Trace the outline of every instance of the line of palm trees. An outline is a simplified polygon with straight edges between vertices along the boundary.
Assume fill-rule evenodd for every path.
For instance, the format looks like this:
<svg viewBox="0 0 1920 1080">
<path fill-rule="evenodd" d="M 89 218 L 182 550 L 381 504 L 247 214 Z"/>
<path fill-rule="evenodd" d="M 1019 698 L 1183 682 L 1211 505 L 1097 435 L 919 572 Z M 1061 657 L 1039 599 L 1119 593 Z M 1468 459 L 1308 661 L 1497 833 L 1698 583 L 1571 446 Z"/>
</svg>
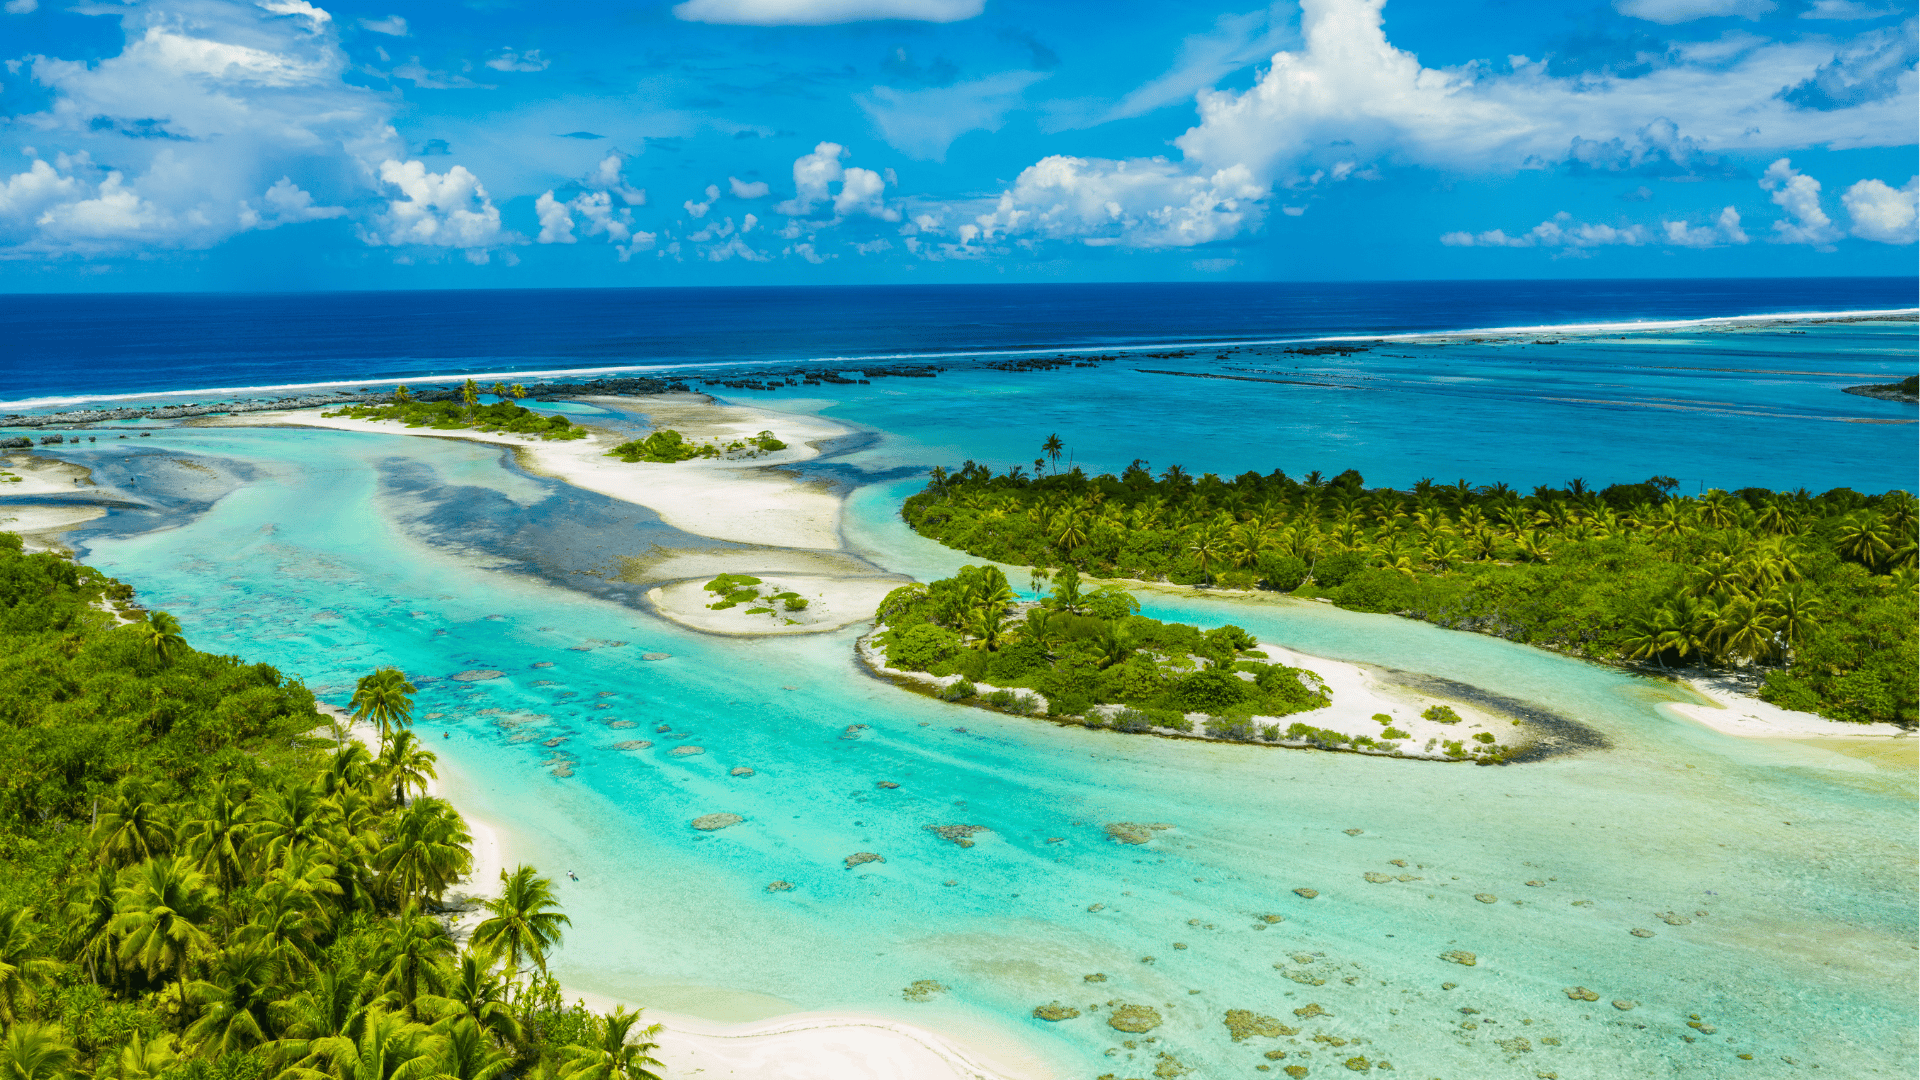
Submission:
<svg viewBox="0 0 1920 1080">
<path fill-rule="evenodd" d="M 1666 495 L 1673 482 L 1662 477 L 1633 487 L 1624 506 L 1576 480 L 1562 488 L 1538 487 L 1525 496 L 1507 485 L 1436 484 L 1422 479 L 1410 492 L 1325 481 L 1310 473 L 1305 483 L 1251 476 L 1228 483 L 1210 475 L 1197 482 L 1177 465 L 1164 470 L 1157 483 L 1138 460 L 1120 477 L 1088 478 L 1079 470 L 1035 480 L 1013 472 L 999 476 L 971 462 L 952 474 L 936 467 L 928 490 L 908 501 L 909 522 L 974 554 L 1010 562 L 1140 569 L 1126 564 L 1129 557 L 1150 550 L 1166 561 L 1188 559 L 1208 581 L 1222 571 L 1251 572 L 1269 552 L 1294 556 L 1311 565 L 1323 555 L 1348 552 L 1405 574 L 1441 572 L 1474 560 L 1549 561 L 1558 546 L 1621 536 L 1676 542 L 1710 530 L 1745 536 L 1741 548 L 1723 553 L 1737 559 L 1793 557 L 1818 531 L 1842 554 L 1877 572 L 1911 571 L 1915 564 L 1915 499 L 1899 490 L 1857 506 L 1817 499 L 1805 492 L 1735 494 L 1713 489 L 1693 498 Z"/>
<path fill-rule="evenodd" d="M 470 872 L 469 833 L 449 803 L 423 795 L 435 761 L 409 730 L 412 686 L 393 668 L 362 679 L 353 707 L 381 732 L 377 752 L 344 737 L 314 765 L 252 782 L 239 776 L 217 780 L 191 802 L 166 802 L 156 784 L 129 778 L 97 806 L 86 838 L 89 861 L 56 911 L 0 910 L 0 1079 L 59 1080 L 80 1076 L 85 1056 L 58 1024 L 59 986 L 78 978 L 126 1001 L 144 1000 L 163 1018 L 165 1033 L 137 1035 L 92 1069 L 134 1080 L 158 1077 L 183 1061 L 245 1052 L 265 1063 L 272 1080 L 494 1080 L 510 1072 L 569 1080 L 656 1080 L 651 1028 L 624 1010 L 574 1026 L 569 1042 L 554 1045 L 535 1003 L 558 995 L 545 966 L 568 924 L 548 881 L 526 865 L 501 874 L 501 890 L 462 947 L 438 911 L 446 891 Z"/>
</svg>

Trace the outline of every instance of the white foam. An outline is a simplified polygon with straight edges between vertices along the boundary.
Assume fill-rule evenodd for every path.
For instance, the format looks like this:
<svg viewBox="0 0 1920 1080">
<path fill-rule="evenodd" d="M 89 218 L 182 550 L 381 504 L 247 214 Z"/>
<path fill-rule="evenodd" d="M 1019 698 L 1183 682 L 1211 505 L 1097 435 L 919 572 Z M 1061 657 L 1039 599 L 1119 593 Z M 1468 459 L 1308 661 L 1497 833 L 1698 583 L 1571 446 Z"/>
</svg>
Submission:
<svg viewBox="0 0 1920 1080">
<path fill-rule="evenodd" d="M 1522 334 L 1587 335 L 1852 318 L 1920 316 L 1920 308 L 1902 308 L 1760 314 L 1680 320 L 1656 320 L 1532 325 L 1382 334 L 1360 334 L 1250 339 L 1243 338 L 1128 345 L 1093 344 L 1042 348 L 881 354 L 784 359 L 704 361 L 408 376 L 396 378 L 362 378 L 316 382 L 90 395 L 63 395 L 0 401 L 0 411 L 23 412 L 107 405 L 165 404 L 169 399 L 223 397 L 257 400 L 358 387 L 384 388 L 404 384 L 424 384 L 471 379 L 485 386 L 495 381 L 696 372 L 704 370 L 785 365 L 796 366 L 842 364 L 846 369 L 886 361 L 1061 355 L 1082 357 L 1100 353 L 1146 353 L 1175 350 L 1360 341 L 1408 341 Z"/>
</svg>

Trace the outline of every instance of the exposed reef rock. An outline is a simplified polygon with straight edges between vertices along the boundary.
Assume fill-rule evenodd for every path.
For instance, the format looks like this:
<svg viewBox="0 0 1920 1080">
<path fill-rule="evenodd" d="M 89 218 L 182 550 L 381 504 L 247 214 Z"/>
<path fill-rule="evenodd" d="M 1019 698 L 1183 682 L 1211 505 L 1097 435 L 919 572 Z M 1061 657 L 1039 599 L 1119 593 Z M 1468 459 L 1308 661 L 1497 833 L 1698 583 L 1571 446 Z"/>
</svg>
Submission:
<svg viewBox="0 0 1920 1080">
<path fill-rule="evenodd" d="M 1254 1013 L 1249 1010 L 1226 1010 L 1224 1022 L 1234 1042 L 1240 1042 L 1252 1036 L 1275 1038 L 1296 1035 L 1299 1029 L 1283 1025 L 1277 1018 Z"/>
<path fill-rule="evenodd" d="M 927 1002 L 933 994 L 946 993 L 950 988 L 933 980 L 922 979 L 914 982 L 902 991 L 903 998 L 908 1001 L 915 1002 Z"/>
<path fill-rule="evenodd" d="M 614 744 L 614 749 L 625 750 L 645 749 L 649 748 L 653 745 L 651 741 L 642 739 L 643 740 L 627 740 Z"/>
<path fill-rule="evenodd" d="M 739 815 L 730 813 L 713 813 L 693 819 L 691 824 L 694 829 L 704 831 L 714 831 L 726 828 L 743 822 L 745 819 Z"/>
<path fill-rule="evenodd" d="M 1312 888 L 1302 887 L 1291 890 L 1297 895 L 1306 899 L 1314 899 L 1320 894 Z"/>
<path fill-rule="evenodd" d="M 1149 1005 L 1121 1004 L 1116 1007 L 1109 1017 L 1108 1022 L 1110 1027 L 1125 1032 L 1138 1034 L 1150 1031 L 1160 1026 L 1163 1021 L 1160 1013 Z"/>
<path fill-rule="evenodd" d="M 1465 966 L 1477 966 L 1477 957 L 1473 952 L 1462 950 L 1453 950 L 1440 954 L 1440 958 L 1447 961 Z"/>
<path fill-rule="evenodd" d="M 875 862 L 883 863 L 887 860 L 877 853 L 865 852 L 859 852 L 846 857 L 844 861 L 846 868 L 850 870 L 857 866 Z"/>
<path fill-rule="evenodd" d="M 697 746 L 683 745 L 672 749 L 668 753 L 672 756 L 694 756 L 704 754 L 704 748 Z"/>
<path fill-rule="evenodd" d="M 927 825 L 926 829 L 963 848 L 970 848 L 976 844 L 970 837 L 979 833 L 992 831 L 986 827 L 973 825 Z"/>
<path fill-rule="evenodd" d="M 1142 845 L 1148 843 L 1153 837 L 1153 832 L 1166 830 L 1172 828 L 1171 824 L 1161 823 L 1144 824 L 1125 822 L 1116 822 L 1105 824 L 1104 830 L 1113 840 L 1132 845 Z"/>
<path fill-rule="evenodd" d="M 780 892 L 792 890 L 794 887 L 792 883 L 782 880 L 778 880 L 768 884 L 764 890 L 768 892 Z"/>
<path fill-rule="evenodd" d="M 1076 1008 L 1064 1005 L 1056 1000 L 1048 1004 L 1035 1007 L 1032 1012 L 1032 1016 L 1038 1019 L 1055 1022 L 1076 1018 L 1080 1015 L 1080 1011 Z"/>
<path fill-rule="evenodd" d="M 460 682 L 474 682 L 487 681 L 503 677 L 505 673 L 499 670 L 487 669 L 474 669 L 459 672 L 449 676 L 450 680 Z"/>
</svg>

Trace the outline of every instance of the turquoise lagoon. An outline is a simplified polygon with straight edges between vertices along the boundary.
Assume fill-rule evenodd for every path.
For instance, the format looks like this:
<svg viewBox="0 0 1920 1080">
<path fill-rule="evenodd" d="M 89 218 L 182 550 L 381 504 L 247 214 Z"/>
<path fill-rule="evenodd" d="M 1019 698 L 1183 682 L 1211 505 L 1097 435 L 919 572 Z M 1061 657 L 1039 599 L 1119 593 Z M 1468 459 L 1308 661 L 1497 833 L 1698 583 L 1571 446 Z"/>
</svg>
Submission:
<svg viewBox="0 0 1920 1080">
<path fill-rule="evenodd" d="M 1608 748 L 1501 769 L 1114 736 L 945 705 L 867 678 L 851 659 L 855 631 L 780 640 L 714 639 L 654 618 L 621 583 L 580 571 L 685 539 L 644 513 L 521 472 L 501 450 L 447 440 L 281 429 L 181 428 L 68 453 L 113 489 L 161 509 L 121 509 L 77 537 L 87 557 L 179 617 L 194 641 L 298 672 L 324 699 L 343 703 L 358 675 L 391 662 L 422 678 L 420 733 L 445 759 L 461 805 L 499 828 L 510 857 L 556 877 L 574 928 L 554 967 L 570 987 L 731 1020 L 801 1009 L 854 1010 L 1023 1040 L 1068 1076 L 1150 1077 L 1164 1053 L 1203 1076 L 1253 1075 L 1271 1048 L 1325 1076 L 1356 1055 L 1420 1078 L 1800 1075 L 1911 1076 L 1916 1064 L 1913 754 L 1725 738 L 1659 708 L 1685 695 L 1671 686 L 1492 639 L 1290 601 L 1244 603 L 1156 591 L 1145 597 L 1152 615 L 1245 626 L 1261 638 L 1312 653 L 1461 681 L 1579 721 L 1605 737 Z M 1100 469 L 1140 456 L 1208 471 L 1360 467 L 1376 483 L 1420 477 L 1603 482 L 1663 472 L 1721 485 L 1912 487 L 1912 407 L 1835 396 L 1832 378 L 1769 388 L 1694 374 L 1666 396 L 1710 411 L 1532 402 L 1524 424 L 1499 424 L 1500 377 L 1471 395 L 1433 386 L 1399 393 L 1400 407 L 1272 395 L 1277 385 L 1126 375 L 1116 365 L 1039 376 L 989 372 L 742 403 L 825 412 L 868 430 L 855 449 L 796 471 L 848 487 L 847 543 L 881 566 L 927 578 L 966 560 L 908 532 L 895 515 L 914 469 L 971 456 L 1004 467 L 1055 429 Z M 1231 1041 L 1222 1015 L 1246 1008 L 1301 1028 L 1295 1039 Z M 1107 1001 L 1154 1005 L 1166 1020 L 1147 1043 L 1106 1026 Z M 1107 822 L 1169 823 L 1144 847 L 1110 841 Z M 1807 348 L 1802 359 L 1840 371 L 1884 359 Z M 922 978 L 950 988 L 928 1005 L 904 1002 L 901 989 Z M 989 828 L 963 849 L 927 829 L 954 823 Z M 686 822 L 722 810 L 747 822 L 710 835 Z M 1029 1012 L 1055 999 L 1083 1013 L 1053 1025 Z M 445 678 L 478 667 L 506 675 L 470 685 Z"/>
</svg>

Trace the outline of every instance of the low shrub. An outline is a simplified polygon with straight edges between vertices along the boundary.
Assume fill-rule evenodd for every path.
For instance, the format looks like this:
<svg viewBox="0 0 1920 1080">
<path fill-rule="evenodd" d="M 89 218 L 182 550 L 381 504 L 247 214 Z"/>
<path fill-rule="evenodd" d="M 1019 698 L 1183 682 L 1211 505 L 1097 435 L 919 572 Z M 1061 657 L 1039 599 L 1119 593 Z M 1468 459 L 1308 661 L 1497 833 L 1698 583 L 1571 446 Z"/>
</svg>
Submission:
<svg viewBox="0 0 1920 1080">
<path fill-rule="evenodd" d="M 789 611 L 801 611 L 806 609 L 809 605 L 809 600 L 803 597 L 794 596 L 783 598 L 784 607 Z"/>
<path fill-rule="evenodd" d="M 1256 734 L 1252 722 L 1246 719 L 1212 716 L 1205 722 L 1205 731 L 1209 736 L 1234 741 L 1252 741 Z"/>
<path fill-rule="evenodd" d="M 1405 739 L 1409 737 L 1409 733 L 1403 731 L 1389 725 L 1381 732 L 1381 739 Z"/>
<path fill-rule="evenodd" d="M 891 633 L 888 648 L 888 664 L 895 668 L 905 670 L 924 670 L 954 655 L 961 647 L 960 637 L 955 632 L 933 624 L 921 624 Z"/>
<path fill-rule="evenodd" d="M 1485 744 L 1490 744 L 1494 743 L 1496 738 L 1492 733 L 1483 731 L 1475 734 L 1473 737 L 1475 741 Z"/>
<path fill-rule="evenodd" d="M 1376 713 L 1371 717 L 1374 721 L 1385 726 L 1389 726 L 1393 723 L 1391 715 L 1384 713 Z"/>
<path fill-rule="evenodd" d="M 1110 723 L 1113 730 L 1129 733 L 1145 732 L 1155 725 L 1146 711 L 1130 708 L 1126 708 L 1121 710 L 1112 717 Z"/>
<path fill-rule="evenodd" d="M 1448 705 L 1441 704 L 1432 706 L 1422 712 L 1423 718 L 1436 723 L 1445 724 L 1459 723 L 1461 717 Z"/>
<path fill-rule="evenodd" d="M 1041 701 L 1036 695 L 1022 692 L 1015 695 L 1011 703 L 1011 710 L 1021 715 L 1034 715 L 1041 706 Z"/>
<path fill-rule="evenodd" d="M 986 696 L 985 700 L 994 707 L 1005 708 L 1009 707 L 1015 702 L 1015 695 L 1012 691 L 1001 689 L 992 692 Z"/>
<path fill-rule="evenodd" d="M 1256 566 L 1267 588 L 1285 592 L 1292 592 L 1304 582 L 1309 572 L 1309 565 L 1297 556 L 1270 552 L 1262 554 Z"/>
<path fill-rule="evenodd" d="M 964 677 L 954 682 L 940 687 L 936 691 L 936 695 L 944 700 L 951 701 L 965 700 L 977 696 L 978 692 L 975 685 Z"/>
</svg>

